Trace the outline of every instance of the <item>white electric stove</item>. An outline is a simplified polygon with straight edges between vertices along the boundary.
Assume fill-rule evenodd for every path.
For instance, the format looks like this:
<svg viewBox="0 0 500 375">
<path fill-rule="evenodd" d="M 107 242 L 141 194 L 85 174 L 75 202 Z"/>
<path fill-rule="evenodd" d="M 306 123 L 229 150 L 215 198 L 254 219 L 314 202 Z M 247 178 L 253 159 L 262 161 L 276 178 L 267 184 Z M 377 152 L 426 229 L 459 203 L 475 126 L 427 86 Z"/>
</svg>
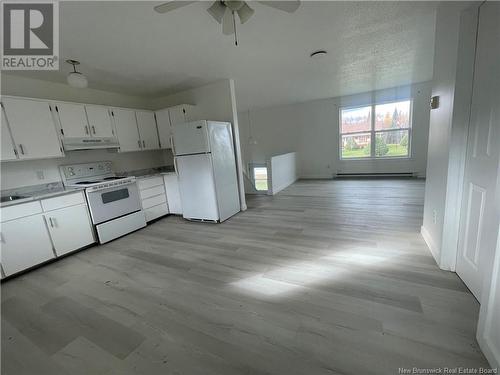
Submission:
<svg viewBox="0 0 500 375">
<path fill-rule="evenodd" d="M 105 243 L 146 226 L 145 216 L 142 210 L 138 188 L 135 177 L 119 177 L 113 172 L 111 161 L 104 161 L 69 165 L 64 165 L 59 167 L 64 186 L 68 188 L 84 188 L 92 220 L 97 232 L 100 243 Z"/>
</svg>

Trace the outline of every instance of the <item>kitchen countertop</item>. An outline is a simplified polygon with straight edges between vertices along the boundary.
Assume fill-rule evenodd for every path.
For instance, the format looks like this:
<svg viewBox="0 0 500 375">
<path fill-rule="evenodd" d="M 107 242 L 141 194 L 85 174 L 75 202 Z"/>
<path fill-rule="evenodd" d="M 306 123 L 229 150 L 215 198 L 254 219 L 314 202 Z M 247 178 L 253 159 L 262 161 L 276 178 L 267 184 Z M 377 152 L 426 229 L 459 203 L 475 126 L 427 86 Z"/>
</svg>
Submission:
<svg viewBox="0 0 500 375">
<path fill-rule="evenodd" d="M 28 202 L 40 200 L 73 193 L 79 191 L 83 191 L 83 188 L 69 188 L 67 189 L 59 185 L 57 187 L 53 187 L 47 186 L 41 189 L 28 192 L 24 192 L 20 189 L 17 189 L 16 191 L 9 194 L 2 194 L 2 196 L 13 195 L 17 195 L 26 196 L 26 198 L 3 202 L 0 204 L 0 208 L 11 206 Z"/>
<path fill-rule="evenodd" d="M 157 172 L 149 174 L 139 176 L 135 176 L 137 180 L 151 178 L 159 176 L 167 175 L 172 174 L 176 174 L 176 172 L 172 171 L 170 172 Z"/>
</svg>

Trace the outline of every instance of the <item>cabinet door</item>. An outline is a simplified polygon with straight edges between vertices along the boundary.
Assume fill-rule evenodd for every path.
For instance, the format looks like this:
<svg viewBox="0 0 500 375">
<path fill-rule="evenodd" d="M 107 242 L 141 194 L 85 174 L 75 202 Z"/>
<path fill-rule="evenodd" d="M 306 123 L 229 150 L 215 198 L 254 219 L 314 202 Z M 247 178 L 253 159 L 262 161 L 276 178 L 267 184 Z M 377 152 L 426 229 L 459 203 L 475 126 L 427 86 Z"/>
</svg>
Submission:
<svg viewBox="0 0 500 375">
<path fill-rule="evenodd" d="M 137 126 L 135 111 L 131 110 L 121 109 L 112 109 L 114 117 L 116 130 L 121 152 L 133 151 L 137 151 L 142 149 L 142 144 L 140 143 L 140 139 Z"/>
<path fill-rule="evenodd" d="M 48 212 L 44 214 L 47 222 L 51 238 L 54 245 L 55 251 L 58 256 L 81 248 L 95 242 L 93 232 L 92 226 L 86 205 L 78 205 Z"/>
<path fill-rule="evenodd" d="M 182 207 L 179 189 L 178 178 L 175 173 L 170 173 L 165 175 L 164 176 L 164 180 L 168 206 L 170 213 L 175 214 L 182 214 Z"/>
<path fill-rule="evenodd" d="M 150 150 L 159 149 L 159 145 L 158 136 L 155 119 L 154 117 L 154 113 L 150 111 L 137 111 L 136 114 L 139 132 L 142 146 L 143 150 Z"/>
<path fill-rule="evenodd" d="M 3 103 L 12 134 L 20 159 L 37 159 L 63 156 L 62 150 L 53 117 L 49 107 L 49 103 L 41 101 L 9 98 L 4 98 Z"/>
<path fill-rule="evenodd" d="M 1 161 L 11 160 L 15 160 L 17 158 L 14 144 L 13 143 L 9 128 L 8 129 L 7 121 L 4 110 L 2 108 L 1 113 Z"/>
<path fill-rule="evenodd" d="M 170 139 L 172 134 L 172 130 L 170 122 L 169 111 L 168 109 L 164 109 L 155 112 L 156 119 L 159 138 L 160 146 L 163 149 L 170 149 L 171 147 Z"/>
<path fill-rule="evenodd" d="M 90 105 L 85 105 L 89 127 L 91 134 L 96 137 L 114 137 L 114 133 L 109 109 L 107 107 Z"/>
<path fill-rule="evenodd" d="M 183 106 L 174 106 L 176 107 L 169 108 L 169 110 L 170 122 L 172 126 L 175 124 L 179 123 L 183 123 L 187 121 L 186 118 L 186 108 Z"/>
<path fill-rule="evenodd" d="M 1 227 L 2 257 L 2 265 L 6 276 L 8 276 L 41 263 L 54 257 L 52 246 L 43 216 L 40 214 L 34 215 L 2 223 Z"/>
<path fill-rule="evenodd" d="M 64 133 L 64 137 L 70 138 L 75 137 L 79 137 L 81 138 L 90 136 L 90 129 L 88 123 L 84 105 L 80 104 L 64 103 L 56 103 L 55 106 L 61 127 Z"/>
</svg>

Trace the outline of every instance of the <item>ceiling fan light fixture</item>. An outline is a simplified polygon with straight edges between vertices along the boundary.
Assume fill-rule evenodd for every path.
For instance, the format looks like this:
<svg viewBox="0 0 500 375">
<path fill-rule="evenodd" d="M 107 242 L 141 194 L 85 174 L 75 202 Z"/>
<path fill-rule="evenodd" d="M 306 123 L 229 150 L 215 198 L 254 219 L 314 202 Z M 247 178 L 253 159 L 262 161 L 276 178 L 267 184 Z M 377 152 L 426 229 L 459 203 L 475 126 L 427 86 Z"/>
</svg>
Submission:
<svg viewBox="0 0 500 375">
<path fill-rule="evenodd" d="M 244 3 L 244 4 L 237 12 L 241 22 L 243 24 L 249 20 L 254 13 L 255 11 L 250 7 L 249 7 L 247 3 Z"/>
<path fill-rule="evenodd" d="M 311 58 L 315 59 L 319 59 L 326 56 L 327 55 L 327 51 L 325 50 L 319 50 L 312 52 L 310 55 Z"/>
<path fill-rule="evenodd" d="M 226 7 L 221 1 L 217 0 L 207 9 L 207 11 L 219 24 L 223 21 L 222 20 L 227 8 Z"/>
<path fill-rule="evenodd" d="M 85 75 L 84 75 L 76 70 L 76 65 L 80 65 L 80 62 L 76 60 L 66 60 L 67 63 L 72 65 L 73 67 L 73 72 L 70 72 L 67 77 L 67 81 L 70 86 L 76 88 L 86 88 L 88 85 L 88 81 Z"/>
</svg>

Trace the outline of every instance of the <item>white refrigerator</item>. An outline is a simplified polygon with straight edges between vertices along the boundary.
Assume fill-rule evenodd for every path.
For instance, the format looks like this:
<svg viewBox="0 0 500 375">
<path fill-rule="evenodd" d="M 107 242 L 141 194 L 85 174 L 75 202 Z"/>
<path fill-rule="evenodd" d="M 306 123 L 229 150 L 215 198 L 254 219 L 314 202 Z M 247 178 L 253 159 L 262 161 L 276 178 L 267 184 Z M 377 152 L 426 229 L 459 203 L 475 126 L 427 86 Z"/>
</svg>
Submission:
<svg viewBox="0 0 500 375">
<path fill-rule="evenodd" d="M 174 124 L 173 129 L 173 135 L 172 150 L 174 154 L 174 165 L 178 176 L 180 193 L 183 211 L 183 217 L 188 220 L 222 222 L 240 211 L 240 205 L 235 156 L 233 145 L 233 137 L 230 123 L 203 120 L 194 122 Z"/>
</svg>

